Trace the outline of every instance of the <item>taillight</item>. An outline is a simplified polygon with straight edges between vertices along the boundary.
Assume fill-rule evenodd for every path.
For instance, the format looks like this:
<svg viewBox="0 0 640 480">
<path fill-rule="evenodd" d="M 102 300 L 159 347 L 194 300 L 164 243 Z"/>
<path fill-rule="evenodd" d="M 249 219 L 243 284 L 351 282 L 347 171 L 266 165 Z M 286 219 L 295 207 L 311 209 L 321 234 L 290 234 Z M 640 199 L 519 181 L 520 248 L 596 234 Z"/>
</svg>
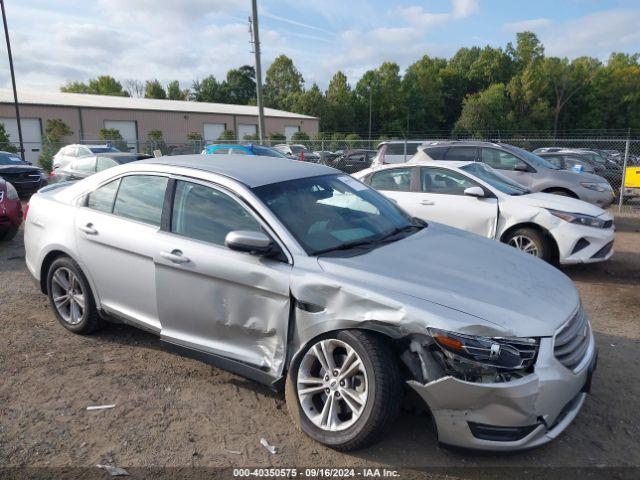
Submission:
<svg viewBox="0 0 640 480">
<path fill-rule="evenodd" d="M 23 214 L 23 218 L 25 222 L 27 218 L 27 214 L 29 209 L 29 203 L 27 203 L 24 208 Z"/>
<path fill-rule="evenodd" d="M 53 177 L 55 174 L 55 170 L 51 170 L 50 174 L 48 175 L 51 177 Z"/>
</svg>

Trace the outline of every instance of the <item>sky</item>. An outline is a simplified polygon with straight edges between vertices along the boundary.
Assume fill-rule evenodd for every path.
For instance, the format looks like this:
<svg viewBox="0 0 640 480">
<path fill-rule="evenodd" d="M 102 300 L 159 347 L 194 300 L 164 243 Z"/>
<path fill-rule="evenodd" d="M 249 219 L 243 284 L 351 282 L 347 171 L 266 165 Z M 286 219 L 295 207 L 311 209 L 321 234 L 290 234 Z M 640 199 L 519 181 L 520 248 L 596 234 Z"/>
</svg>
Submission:
<svg viewBox="0 0 640 480">
<path fill-rule="evenodd" d="M 289 55 L 303 75 L 307 87 L 316 82 L 323 89 L 337 70 L 342 70 L 353 84 L 367 71 L 388 60 L 398 63 L 403 69 L 424 55 L 450 57 L 460 47 L 492 45 L 504 47 L 520 31 L 534 31 L 544 44 L 547 54 L 572 58 L 587 55 L 606 60 L 612 51 L 640 53 L 640 0 L 433 0 L 416 1 L 374 0 L 258 0 L 263 72 L 278 54 Z M 106 73 L 120 80 L 157 78 L 164 83 L 177 78 L 185 89 L 195 80 L 211 74 L 222 80 L 229 69 L 253 63 L 247 19 L 251 13 L 251 0 L 5 0 L 17 80 L 19 88 L 55 91 L 68 81 L 84 81 Z M 0 87 L 11 87 L 4 41 L 0 45 Z"/>
</svg>

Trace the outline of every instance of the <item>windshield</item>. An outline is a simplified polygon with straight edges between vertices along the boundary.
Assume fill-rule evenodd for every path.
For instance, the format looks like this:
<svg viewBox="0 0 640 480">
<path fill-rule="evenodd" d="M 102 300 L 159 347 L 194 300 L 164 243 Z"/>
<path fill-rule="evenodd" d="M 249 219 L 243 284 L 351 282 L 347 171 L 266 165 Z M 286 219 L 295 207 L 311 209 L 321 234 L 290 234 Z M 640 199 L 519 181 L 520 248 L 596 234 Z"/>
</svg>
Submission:
<svg viewBox="0 0 640 480">
<path fill-rule="evenodd" d="M 513 146 L 509 146 L 508 149 L 518 154 L 526 159 L 530 163 L 534 166 L 556 170 L 560 170 L 560 167 L 556 166 L 539 156 L 526 150 Z"/>
<path fill-rule="evenodd" d="M 108 146 L 104 147 L 90 147 L 89 149 L 94 153 L 112 153 L 119 152 L 121 151 L 111 146 Z"/>
<path fill-rule="evenodd" d="M 474 162 L 461 167 L 461 169 L 475 177 L 487 183 L 501 192 L 513 196 L 522 195 L 531 192 L 526 188 L 502 175 L 492 168 L 482 163 Z"/>
<path fill-rule="evenodd" d="M 346 249 L 359 244 L 381 240 L 401 231 L 423 227 L 413 224 L 411 218 L 393 203 L 377 192 L 349 176 L 342 174 L 298 179 L 257 187 L 252 190 L 278 218 L 310 256 L 335 250 Z"/>
<path fill-rule="evenodd" d="M 301 152 L 307 150 L 303 147 L 298 145 L 291 145 L 290 147 L 291 151 L 295 154 L 299 154 Z"/>
<path fill-rule="evenodd" d="M 289 158 L 285 156 L 285 155 L 278 151 L 270 148 L 258 146 L 253 146 L 252 148 L 255 155 L 262 156 L 266 156 L 282 158 Z"/>
<path fill-rule="evenodd" d="M 8 153 L 0 153 L 0 165 L 13 165 L 24 164 L 27 162 L 25 162 L 18 156 L 14 154 Z"/>
</svg>

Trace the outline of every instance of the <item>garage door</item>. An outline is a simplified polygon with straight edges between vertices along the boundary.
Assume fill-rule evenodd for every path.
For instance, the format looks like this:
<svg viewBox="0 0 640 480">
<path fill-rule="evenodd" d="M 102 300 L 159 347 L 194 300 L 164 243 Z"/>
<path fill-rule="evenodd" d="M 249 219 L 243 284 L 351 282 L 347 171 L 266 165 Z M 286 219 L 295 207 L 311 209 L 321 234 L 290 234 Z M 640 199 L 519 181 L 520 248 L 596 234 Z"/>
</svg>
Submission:
<svg viewBox="0 0 640 480">
<path fill-rule="evenodd" d="M 37 164 L 40 153 L 42 136 L 40 119 L 21 118 L 22 133 L 25 152 L 24 155 L 25 160 L 35 164 Z M 0 123 L 3 123 L 12 143 L 19 149 L 19 138 L 17 126 L 17 121 L 13 118 L 0 118 Z"/>
<path fill-rule="evenodd" d="M 257 124 L 238 124 L 238 132 L 237 139 L 241 140 L 247 137 L 252 137 L 257 135 Z"/>
<path fill-rule="evenodd" d="M 221 135 L 226 128 L 226 124 L 222 123 L 204 123 L 204 138 L 205 142 L 212 142 L 218 140 Z"/>
<path fill-rule="evenodd" d="M 130 150 L 137 151 L 137 127 L 135 121 L 122 121 L 104 120 L 104 127 L 107 129 L 114 129 L 118 130 L 123 138 L 127 143 Z"/>
<path fill-rule="evenodd" d="M 285 130 L 284 133 L 288 142 L 292 139 L 293 134 L 299 131 L 299 126 L 285 126 Z"/>
</svg>

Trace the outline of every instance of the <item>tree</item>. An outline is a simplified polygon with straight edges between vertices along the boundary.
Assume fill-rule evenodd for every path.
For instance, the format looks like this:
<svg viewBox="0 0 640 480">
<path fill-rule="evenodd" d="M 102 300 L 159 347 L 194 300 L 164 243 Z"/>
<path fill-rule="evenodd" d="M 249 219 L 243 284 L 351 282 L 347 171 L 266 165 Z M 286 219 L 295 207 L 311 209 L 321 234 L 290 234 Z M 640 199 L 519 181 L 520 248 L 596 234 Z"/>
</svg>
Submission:
<svg viewBox="0 0 640 480">
<path fill-rule="evenodd" d="M 203 136 L 198 132 L 191 132 L 187 134 L 187 145 L 191 147 L 193 153 L 198 153 L 202 150 L 204 143 Z"/>
<path fill-rule="evenodd" d="M 100 140 L 105 140 L 114 147 L 119 150 L 124 152 L 128 152 L 129 150 L 127 143 L 124 140 L 119 130 L 114 128 L 104 128 L 99 131 L 99 136 Z"/>
<path fill-rule="evenodd" d="M 507 52 L 513 59 L 519 69 L 523 69 L 530 65 L 544 59 L 544 47 L 534 32 L 525 31 L 516 34 L 516 48 L 509 42 L 507 46 Z"/>
<path fill-rule="evenodd" d="M 254 101 L 256 97 L 255 68 L 248 65 L 244 65 L 237 69 L 233 69 L 227 72 L 226 79 L 221 86 L 225 102 L 236 104 L 247 105 Z"/>
<path fill-rule="evenodd" d="M 474 94 L 470 94 L 464 101 L 461 115 L 456 125 L 456 131 L 470 134 L 475 137 L 482 138 L 486 137 L 486 132 L 501 130 L 508 130 L 511 126 L 508 119 L 508 115 L 510 110 L 510 105 L 505 85 L 500 83 L 492 85 L 482 92 Z"/>
<path fill-rule="evenodd" d="M 148 131 L 145 152 L 150 155 L 153 155 L 155 150 L 160 150 L 163 155 L 167 154 L 169 150 L 164 140 L 162 131 L 155 129 Z"/>
<path fill-rule="evenodd" d="M 325 96 L 325 101 L 324 116 L 323 120 L 325 129 L 329 131 L 346 131 L 353 129 L 353 125 L 355 117 L 354 104 L 354 95 L 348 83 L 346 75 L 339 70 L 332 78 L 328 86 Z"/>
<path fill-rule="evenodd" d="M 93 94 L 115 96 L 129 96 L 129 93 L 123 90 L 121 83 L 112 77 L 107 75 L 97 77 L 89 80 L 88 85 L 81 82 L 70 82 L 59 89 L 63 92 L 70 93 L 78 93 Z"/>
<path fill-rule="evenodd" d="M 586 57 L 576 58 L 571 64 L 567 58 L 562 59 L 555 57 L 545 58 L 543 65 L 543 71 L 551 86 L 554 112 L 553 132 L 555 137 L 559 126 L 560 116 L 568 102 L 580 91 L 587 87 L 591 82 L 597 73 L 601 65 L 599 61 Z"/>
<path fill-rule="evenodd" d="M 180 90 L 179 80 L 173 80 L 167 85 L 166 94 L 167 98 L 171 100 L 187 100 L 189 95 L 189 90 Z"/>
<path fill-rule="evenodd" d="M 442 127 L 444 119 L 444 112 L 445 102 L 442 79 L 439 73 L 445 63 L 442 59 L 433 59 L 426 55 L 420 60 L 409 66 L 402 80 L 402 94 L 409 108 L 408 119 L 411 130 L 418 131 L 423 131 Z"/>
<path fill-rule="evenodd" d="M 132 97 L 141 98 L 144 96 L 144 84 L 142 81 L 134 79 L 128 79 L 124 81 L 124 89 L 128 96 Z"/>
<path fill-rule="evenodd" d="M 18 149 L 11 143 L 10 136 L 6 131 L 4 124 L 0 122 L 0 151 L 4 151 L 13 153 L 17 153 Z"/>
<path fill-rule="evenodd" d="M 269 67 L 266 73 L 264 89 L 265 104 L 270 107 L 286 110 L 291 110 L 295 103 L 296 96 L 303 91 L 304 80 L 301 74 L 296 68 L 290 58 L 285 55 L 279 55 Z"/>
<path fill-rule="evenodd" d="M 154 99 L 167 99 L 167 94 L 164 89 L 161 83 L 156 79 L 152 80 L 147 80 L 145 83 L 145 92 L 144 97 Z"/>
<path fill-rule="evenodd" d="M 293 111 L 306 115 L 314 116 L 319 118 L 321 123 L 321 129 L 327 129 L 325 116 L 326 104 L 325 97 L 315 82 L 310 88 L 300 93 L 296 96 Z"/>
<path fill-rule="evenodd" d="M 345 140 L 347 147 L 347 148 L 352 149 L 359 147 L 361 144 L 361 139 L 359 135 L 354 133 L 349 133 L 351 134 L 346 135 Z"/>
<path fill-rule="evenodd" d="M 190 95 L 191 100 L 199 102 L 209 102 L 214 103 L 223 101 L 224 93 L 221 86 L 213 75 L 210 75 L 199 81 L 194 81 L 192 87 L 192 91 Z"/>
<path fill-rule="evenodd" d="M 73 131 L 69 127 L 69 126 L 60 119 L 48 119 L 45 125 L 44 133 L 41 151 L 39 158 L 39 163 L 46 172 L 50 172 L 52 169 L 52 160 L 54 155 L 65 143 L 64 138 L 73 135 Z"/>
</svg>

